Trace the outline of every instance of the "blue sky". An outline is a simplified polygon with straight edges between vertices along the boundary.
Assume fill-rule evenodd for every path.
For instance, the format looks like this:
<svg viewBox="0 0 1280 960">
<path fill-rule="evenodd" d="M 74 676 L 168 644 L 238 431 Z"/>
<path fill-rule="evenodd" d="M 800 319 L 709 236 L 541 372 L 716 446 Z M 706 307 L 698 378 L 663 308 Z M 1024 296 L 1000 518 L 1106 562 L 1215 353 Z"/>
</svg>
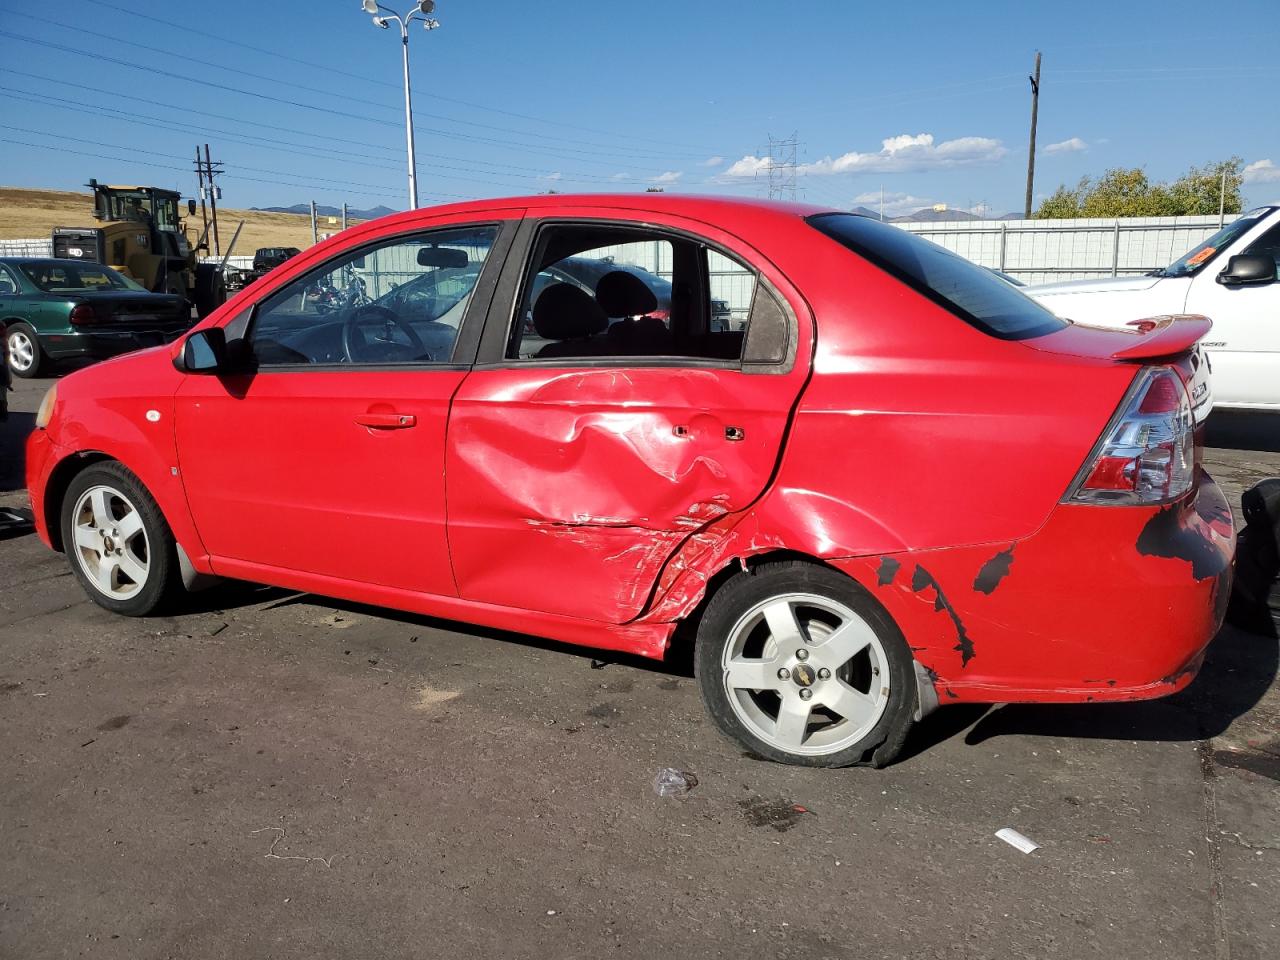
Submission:
<svg viewBox="0 0 1280 960">
<path fill-rule="evenodd" d="M 1189 166 L 1239 154 L 1250 167 L 1246 202 L 1280 199 L 1280 130 L 1275 93 L 1280 83 L 1275 0 L 1237 0 L 1222 10 L 1201 3 L 853 2 L 650 1 L 642 5 L 584 1 L 438 0 L 439 30 L 411 33 L 420 192 L 424 203 L 545 191 L 665 190 L 760 195 L 767 191 L 768 137 L 798 136 L 799 196 L 823 205 L 878 207 L 883 189 L 890 216 L 937 202 L 1000 213 L 1022 209 L 1030 98 L 1027 77 L 1036 49 L 1044 51 L 1036 194 L 1112 166 L 1143 166 L 1154 179 L 1174 178 Z M 356 0 L 218 0 L 61 0 L 56 5 L 0 0 L 0 184 L 77 189 L 91 176 L 114 182 L 151 182 L 194 193 L 193 148 L 206 140 L 226 167 L 223 204 L 242 207 L 300 202 L 406 205 L 399 35 L 374 28 Z"/>
</svg>

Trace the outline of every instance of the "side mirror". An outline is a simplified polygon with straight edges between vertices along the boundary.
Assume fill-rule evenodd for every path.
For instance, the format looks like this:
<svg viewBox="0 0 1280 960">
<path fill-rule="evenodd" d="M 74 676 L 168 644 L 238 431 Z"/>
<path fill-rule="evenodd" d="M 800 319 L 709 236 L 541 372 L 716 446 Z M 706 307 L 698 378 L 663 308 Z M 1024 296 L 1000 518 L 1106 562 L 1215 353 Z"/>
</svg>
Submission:
<svg viewBox="0 0 1280 960">
<path fill-rule="evenodd" d="M 189 373 L 215 373 L 227 367 L 227 346 L 225 330 L 220 327 L 213 327 L 196 331 L 189 335 L 184 343 L 182 355 L 182 369 Z"/>
<path fill-rule="evenodd" d="M 194 216 L 197 207 L 196 203 L 194 199 L 188 199 L 187 204 L 188 212 L 190 216 Z"/>
<path fill-rule="evenodd" d="M 1230 257 L 1225 269 L 1218 274 L 1217 282 L 1224 285 L 1258 285 L 1274 282 L 1277 278 L 1277 264 L 1275 258 L 1265 255 L 1243 254 Z"/>
</svg>

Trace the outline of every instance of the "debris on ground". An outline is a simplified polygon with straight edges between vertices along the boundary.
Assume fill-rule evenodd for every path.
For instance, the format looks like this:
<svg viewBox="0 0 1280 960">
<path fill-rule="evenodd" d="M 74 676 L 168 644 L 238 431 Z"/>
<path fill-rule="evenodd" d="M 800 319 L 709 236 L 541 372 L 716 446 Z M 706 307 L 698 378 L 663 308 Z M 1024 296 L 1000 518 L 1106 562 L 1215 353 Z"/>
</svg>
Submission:
<svg viewBox="0 0 1280 960">
<path fill-rule="evenodd" d="M 690 772 L 677 770 L 673 768 L 664 768 L 658 771 L 653 784 L 654 792 L 661 797 L 678 797 L 687 795 L 698 783 L 697 777 Z"/>
<path fill-rule="evenodd" d="M 781 798 L 772 799 L 758 796 L 753 796 L 738 801 L 738 805 L 747 823 L 752 826 L 770 828 L 778 832 L 786 832 L 798 824 L 805 815 L 816 816 L 813 812 L 803 805 Z"/>
<path fill-rule="evenodd" d="M 1025 854 L 1029 854 L 1038 849 L 1040 846 L 1021 833 L 1011 828 L 1003 828 L 995 832 L 995 836 L 1009 844 Z"/>
</svg>

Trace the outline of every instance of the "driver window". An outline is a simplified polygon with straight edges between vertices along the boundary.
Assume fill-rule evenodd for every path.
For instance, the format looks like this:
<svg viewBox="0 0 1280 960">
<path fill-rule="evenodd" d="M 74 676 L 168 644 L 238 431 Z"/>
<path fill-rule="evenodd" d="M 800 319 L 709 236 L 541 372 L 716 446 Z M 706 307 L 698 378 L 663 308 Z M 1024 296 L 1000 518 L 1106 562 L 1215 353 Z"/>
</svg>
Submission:
<svg viewBox="0 0 1280 960">
<path fill-rule="evenodd" d="M 263 301 L 254 318 L 249 347 L 258 366 L 310 364 L 425 364 L 450 362 L 464 313 L 497 232 L 494 226 L 455 228 L 424 233 L 350 251 L 299 278 Z"/>
</svg>

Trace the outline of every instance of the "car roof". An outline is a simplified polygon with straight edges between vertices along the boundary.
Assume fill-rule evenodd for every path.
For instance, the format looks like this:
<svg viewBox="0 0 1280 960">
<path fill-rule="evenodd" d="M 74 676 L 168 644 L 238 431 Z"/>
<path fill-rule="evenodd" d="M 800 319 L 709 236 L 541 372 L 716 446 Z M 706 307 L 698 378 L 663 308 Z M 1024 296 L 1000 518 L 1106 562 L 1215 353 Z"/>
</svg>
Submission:
<svg viewBox="0 0 1280 960">
<path fill-rule="evenodd" d="M 525 209 L 532 213 L 542 210 L 566 206 L 612 207 L 641 217 L 645 212 L 673 214 L 714 223 L 728 223 L 763 219 L 804 217 L 820 213 L 843 212 L 834 208 L 800 203 L 709 195 L 673 194 L 562 194 L 558 193 L 473 200 L 420 208 L 389 215 L 374 223 L 411 222 L 423 216 L 466 214 L 472 211 L 479 213 L 508 209 Z"/>
</svg>

